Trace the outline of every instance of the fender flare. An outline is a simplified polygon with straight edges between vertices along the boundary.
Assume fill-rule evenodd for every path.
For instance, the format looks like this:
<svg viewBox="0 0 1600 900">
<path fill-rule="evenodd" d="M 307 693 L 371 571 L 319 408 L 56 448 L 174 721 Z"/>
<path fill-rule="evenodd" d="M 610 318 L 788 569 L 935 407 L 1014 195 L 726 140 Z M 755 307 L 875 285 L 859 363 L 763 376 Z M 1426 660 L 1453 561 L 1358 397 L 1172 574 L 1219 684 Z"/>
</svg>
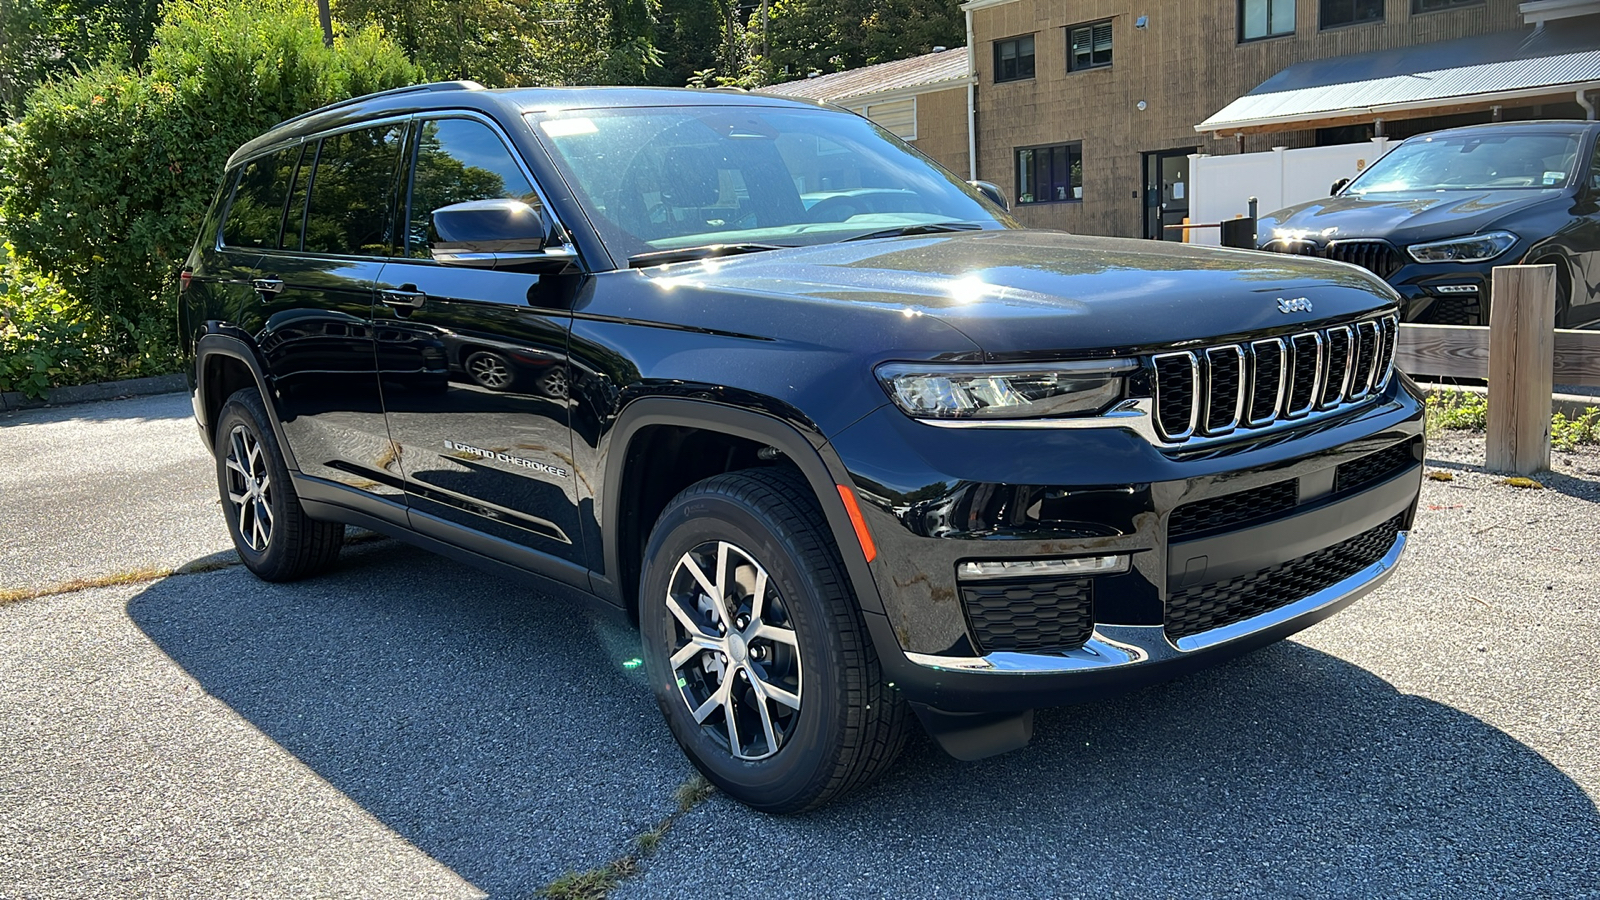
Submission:
<svg viewBox="0 0 1600 900">
<path fill-rule="evenodd" d="M 594 592 L 622 606 L 626 600 L 618 577 L 622 570 L 620 554 L 621 521 L 614 511 L 620 507 L 622 486 L 632 440 L 645 428 L 662 425 L 695 428 L 727 434 L 773 446 L 795 463 L 817 497 L 840 552 L 859 603 L 865 611 L 883 613 L 883 604 L 851 520 L 838 491 L 838 486 L 855 487 L 847 471 L 826 440 L 819 435 L 810 438 L 787 422 L 770 415 L 707 401 L 659 397 L 637 399 L 623 408 L 611 433 L 605 462 L 600 523 L 605 574 L 590 573 Z"/>
<path fill-rule="evenodd" d="M 212 356 L 225 356 L 243 363 L 251 373 L 271 418 L 270 424 L 289 470 L 297 475 L 300 471 L 291 446 L 282 427 L 270 381 L 253 347 L 242 339 L 232 336 L 213 332 L 202 335 L 196 343 L 195 369 L 196 413 L 210 409 L 206 376 L 206 365 Z M 201 425 L 209 433 L 216 423 L 203 421 Z M 216 398 L 219 406 L 227 398 Z"/>
</svg>

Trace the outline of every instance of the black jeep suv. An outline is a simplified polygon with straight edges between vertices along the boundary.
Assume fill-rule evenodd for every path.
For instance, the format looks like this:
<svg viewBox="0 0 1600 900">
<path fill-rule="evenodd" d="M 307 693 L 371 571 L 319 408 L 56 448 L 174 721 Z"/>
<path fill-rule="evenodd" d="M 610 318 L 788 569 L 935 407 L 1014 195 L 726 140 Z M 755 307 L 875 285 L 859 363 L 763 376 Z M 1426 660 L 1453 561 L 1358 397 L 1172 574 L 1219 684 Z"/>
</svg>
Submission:
<svg viewBox="0 0 1600 900">
<path fill-rule="evenodd" d="M 1359 268 L 1303 258 L 1021 230 L 998 204 L 860 117 L 830 107 L 747 94 L 641 89 L 487 89 L 449 82 L 358 98 L 286 122 L 235 152 L 182 277 L 180 328 L 192 357 L 193 403 L 239 553 L 252 572 L 274 582 L 306 576 L 334 562 L 347 523 L 379 530 L 453 557 L 574 590 L 638 621 L 649 679 L 674 738 L 716 786 L 758 809 L 799 811 L 865 783 L 892 763 L 914 714 L 950 753 L 969 760 L 1026 744 L 1034 708 L 1090 699 L 1215 661 L 1281 638 L 1338 611 L 1387 577 L 1406 543 L 1421 482 L 1422 414 L 1411 384 L 1394 369 L 1396 293 Z"/>
</svg>

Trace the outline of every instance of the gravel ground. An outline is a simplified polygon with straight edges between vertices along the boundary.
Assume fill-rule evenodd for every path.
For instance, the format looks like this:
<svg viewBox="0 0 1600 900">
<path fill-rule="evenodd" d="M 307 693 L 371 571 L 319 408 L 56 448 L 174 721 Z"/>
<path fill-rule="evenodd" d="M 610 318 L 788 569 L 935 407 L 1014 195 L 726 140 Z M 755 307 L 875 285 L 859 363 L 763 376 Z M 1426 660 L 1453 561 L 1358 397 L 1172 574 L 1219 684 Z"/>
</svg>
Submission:
<svg viewBox="0 0 1600 900">
<path fill-rule="evenodd" d="M 0 589 L 38 587 L 152 567 L 171 567 L 232 546 L 218 507 L 213 464 L 197 436 L 187 394 L 166 395 L 0 414 Z"/>
<path fill-rule="evenodd" d="M 1600 451 L 1558 455 L 1543 490 L 1513 488 L 1481 470 L 1482 438 L 1451 435 L 1432 442 L 1430 468 L 1454 480 L 1425 482 L 1422 513 L 1406 560 L 1389 584 L 1336 618 L 1245 659 L 1116 700 L 1040 713 L 1033 747 L 972 765 L 948 759 L 920 734 L 883 783 L 825 810 L 789 819 L 757 815 L 717 795 L 685 816 L 614 897 L 998 896 L 1600 897 L 1600 596 Z M 239 568 L 43 598 L 0 607 L 0 897 L 526 897 L 564 871 L 603 865 L 629 850 L 633 838 L 674 809 L 673 789 L 691 775 L 632 668 L 638 636 L 610 619 L 387 540 L 351 547 L 335 573 L 293 586 L 263 585 Z M 60 580 L 35 554 L 71 577 L 188 560 L 227 545 L 209 491 L 186 454 L 205 457 L 172 397 L 0 418 L 0 584 Z M 139 536 L 118 542 L 92 537 L 128 521 L 165 524 L 171 545 Z M 22 464 L 62 474 L 65 501 L 20 479 Z M 70 440 L 94 463 L 38 456 Z M 135 449 L 157 463 L 142 477 L 123 458 Z M 120 504 L 94 504 L 109 484 Z"/>
</svg>

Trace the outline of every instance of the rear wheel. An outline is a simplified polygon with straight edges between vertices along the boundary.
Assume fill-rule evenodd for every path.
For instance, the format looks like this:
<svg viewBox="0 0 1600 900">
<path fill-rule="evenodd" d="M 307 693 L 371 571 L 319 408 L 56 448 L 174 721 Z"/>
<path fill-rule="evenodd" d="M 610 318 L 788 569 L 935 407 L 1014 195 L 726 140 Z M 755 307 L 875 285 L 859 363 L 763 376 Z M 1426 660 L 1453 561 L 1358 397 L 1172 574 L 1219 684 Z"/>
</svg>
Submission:
<svg viewBox="0 0 1600 900">
<path fill-rule="evenodd" d="M 483 387 L 497 391 L 505 391 L 511 388 L 515 380 L 515 374 L 508 359 L 500 354 L 489 351 L 476 351 L 468 356 L 464 362 L 464 368 L 473 381 Z"/>
<path fill-rule="evenodd" d="M 275 582 L 299 579 L 328 568 L 338 557 L 344 535 L 344 525 L 315 521 L 305 515 L 289 478 L 286 461 L 270 426 L 271 420 L 257 388 L 247 388 L 234 393 L 225 403 L 218 418 L 214 451 L 220 495 L 231 537 L 244 565 L 260 578 Z"/>
<path fill-rule="evenodd" d="M 1554 328 L 1570 328 L 1572 283 L 1571 273 L 1565 261 L 1557 256 L 1539 260 L 1537 264 L 1549 264 L 1555 267 L 1556 292 Z"/>
<path fill-rule="evenodd" d="M 818 806 L 877 777 L 890 766 L 905 740 L 907 709 L 897 692 L 886 685 L 823 515 L 803 478 L 788 470 L 760 469 L 719 475 L 689 487 L 668 504 L 650 538 L 641 588 L 640 619 L 650 683 L 671 731 L 692 762 L 722 791 L 754 808 L 772 812 L 794 812 Z"/>
</svg>

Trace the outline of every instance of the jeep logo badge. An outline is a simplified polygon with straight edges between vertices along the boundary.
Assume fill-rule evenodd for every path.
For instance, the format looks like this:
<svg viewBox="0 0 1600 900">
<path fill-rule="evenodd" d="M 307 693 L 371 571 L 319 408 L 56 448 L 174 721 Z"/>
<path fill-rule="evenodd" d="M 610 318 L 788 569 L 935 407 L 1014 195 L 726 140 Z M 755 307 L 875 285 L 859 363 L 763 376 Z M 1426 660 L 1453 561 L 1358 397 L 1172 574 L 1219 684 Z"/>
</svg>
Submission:
<svg viewBox="0 0 1600 900">
<path fill-rule="evenodd" d="M 1280 298 L 1277 299 L 1277 305 L 1280 312 L 1286 314 L 1296 312 L 1311 312 L 1313 307 L 1311 301 L 1305 297 L 1290 299 Z"/>
</svg>

